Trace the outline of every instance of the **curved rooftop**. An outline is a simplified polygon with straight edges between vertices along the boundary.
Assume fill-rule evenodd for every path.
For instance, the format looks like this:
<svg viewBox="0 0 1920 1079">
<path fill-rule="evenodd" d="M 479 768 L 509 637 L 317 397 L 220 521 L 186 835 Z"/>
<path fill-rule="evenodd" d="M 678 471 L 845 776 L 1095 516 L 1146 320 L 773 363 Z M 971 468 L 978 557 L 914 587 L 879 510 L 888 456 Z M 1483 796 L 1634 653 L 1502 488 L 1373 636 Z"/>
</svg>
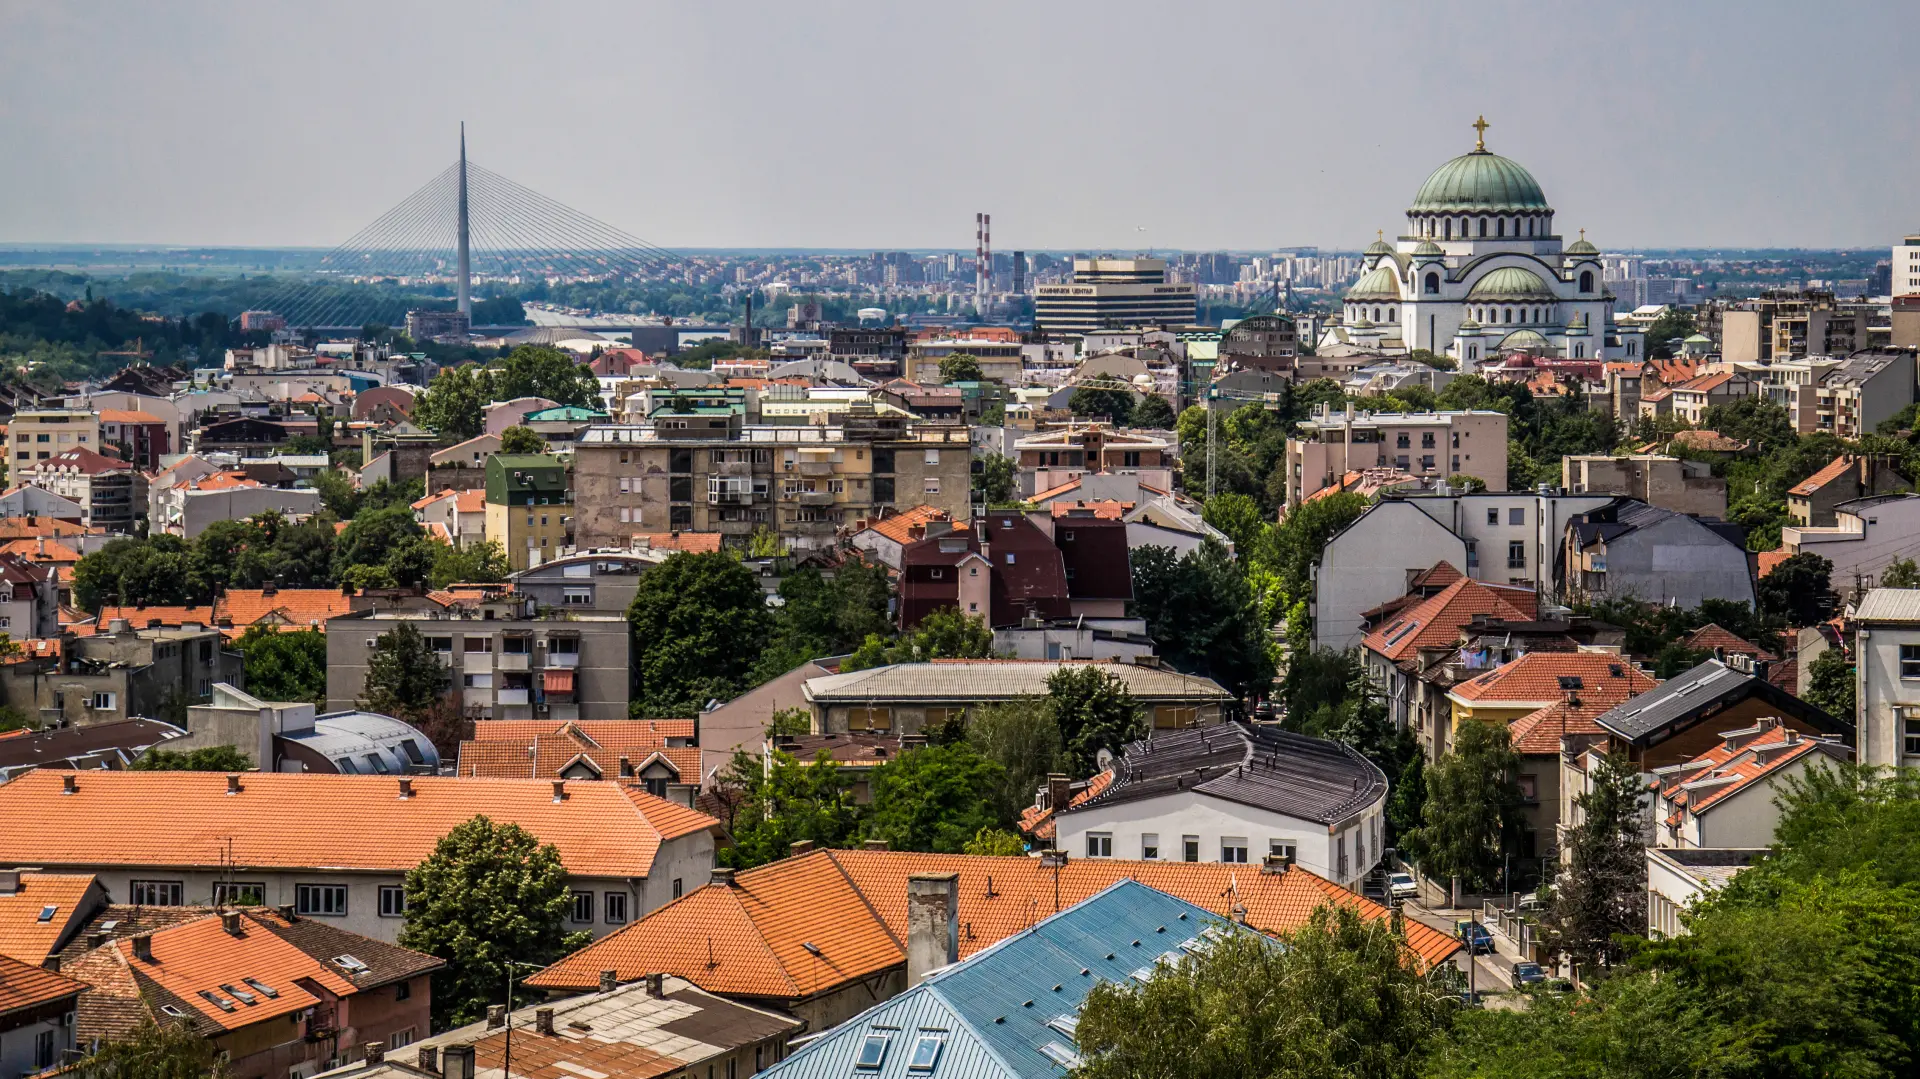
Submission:
<svg viewBox="0 0 1920 1079">
<path fill-rule="evenodd" d="M 1552 290 L 1537 273 L 1522 267 L 1507 266 L 1493 270 L 1474 284 L 1468 294 L 1467 299 L 1493 301 L 1512 299 L 1521 301 L 1552 300 L 1556 298 Z"/>
<path fill-rule="evenodd" d="M 1552 212 L 1543 191 L 1531 173 L 1517 162 L 1482 149 L 1477 149 L 1447 162 L 1430 174 L 1417 193 L 1408 213 L 1497 212 Z"/>
<path fill-rule="evenodd" d="M 1388 782 L 1381 770 L 1351 748 L 1331 740 L 1314 738 L 1270 727 L 1230 722 L 1188 730 L 1156 732 L 1152 738 L 1130 744 L 1115 763 L 1113 781 L 1096 795 L 1066 810 L 1070 812 L 1190 790 L 1302 820 L 1333 826 L 1385 798 Z"/>
<path fill-rule="evenodd" d="M 1398 299 L 1400 295 L 1396 274 L 1389 265 L 1382 264 L 1361 277 L 1345 295 L 1347 299 Z"/>
</svg>

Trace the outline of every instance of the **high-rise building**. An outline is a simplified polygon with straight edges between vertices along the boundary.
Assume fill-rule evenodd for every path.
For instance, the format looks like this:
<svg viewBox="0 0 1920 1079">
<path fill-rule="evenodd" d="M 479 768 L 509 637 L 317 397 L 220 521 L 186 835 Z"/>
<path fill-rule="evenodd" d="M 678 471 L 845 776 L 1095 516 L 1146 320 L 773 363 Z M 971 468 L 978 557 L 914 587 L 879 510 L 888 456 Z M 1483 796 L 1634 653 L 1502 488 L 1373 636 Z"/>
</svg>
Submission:
<svg viewBox="0 0 1920 1079">
<path fill-rule="evenodd" d="M 1039 286 L 1035 291 L 1035 327 L 1053 333 L 1081 333 L 1111 327 L 1192 325 L 1197 315 L 1196 290 L 1192 283 L 1167 283 L 1167 261 L 1156 258 L 1116 259 L 1112 258 L 1074 259 L 1073 280 L 1068 284 Z"/>
<path fill-rule="evenodd" d="M 1920 294 L 1920 235 L 1906 235 L 1901 244 L 1892 248 L 1891 285 L 1891 295 L 1896 296 Z"/>
</svg>

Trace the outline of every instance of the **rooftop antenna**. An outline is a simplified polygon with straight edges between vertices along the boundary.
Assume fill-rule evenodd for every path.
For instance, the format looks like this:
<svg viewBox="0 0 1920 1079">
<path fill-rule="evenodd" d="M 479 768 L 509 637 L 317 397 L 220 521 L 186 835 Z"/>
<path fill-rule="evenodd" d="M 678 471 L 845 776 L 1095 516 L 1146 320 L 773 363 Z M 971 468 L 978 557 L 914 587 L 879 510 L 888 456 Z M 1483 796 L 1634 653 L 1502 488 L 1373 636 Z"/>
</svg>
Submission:
<svg viewBox="0 0 1920 1079">
<path fill-rule="evenodd" d="M 472 309 L 470 270 L 469 203 L 468 194 L 468 171 L 464 130 L 464 120 L 460 124 L 457 238 L 457 310 L 471 321 Z"/>
</svg>

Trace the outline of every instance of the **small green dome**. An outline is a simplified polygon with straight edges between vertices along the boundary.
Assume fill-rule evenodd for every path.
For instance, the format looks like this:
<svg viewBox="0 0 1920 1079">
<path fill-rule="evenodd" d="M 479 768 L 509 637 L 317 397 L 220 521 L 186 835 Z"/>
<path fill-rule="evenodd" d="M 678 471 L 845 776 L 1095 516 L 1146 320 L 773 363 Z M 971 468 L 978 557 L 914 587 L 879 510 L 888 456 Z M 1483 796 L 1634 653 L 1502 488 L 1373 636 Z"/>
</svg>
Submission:
<svg viewBox="0 0 1920 1079">
<path fill-rule="evenodd" d="M 1361 329 L 1371 329 L 1374 325 L 1370 319 L 1362 315 L 1349 324 L 1349 328 L 1358 330 Z"/>
<path fill-rule="evenodd" d="M 1382 239 L 1378 239 L 1364 250 L 1363 255 L 1368 256 L 1391 255 L 1394 249 Z"/>
<path fill-rule="evenodd" d="M 1525 268 L 1508 266 L 1496 269 L 1481 278 L 1469 291 L 1467 299 L 1490 301 L 1506 300 L 1529 301 L 1555 299 L 1553 292 L 1539 275 Z"/>
<path fill-rule="evenodd" d="M 1409 212 L 1552 212 L 1536 180 L 1524 167 L 1509 159 L 1484 150 L 1477 150 L 1455 158 L 1436 169 L 1421 186 Z"/>
<path fill-rule="evenodd" d="M 1428 239 L 1417 245 L 1412 254 L 1419 258 L 1431 257 L 1435 258 L 1444 257 L 1444 251 L 1439 245 Z"/>
<path fill-rule="evenodd" d="M 1695 333 L 1685 337 L 1682 344 L 1691 345 L 1699 344 L 1704 345 L 1711 345 L 1711 339 L 1704 335 L 1699 333 Z"/>
<path fill-rule="evenodd" d="M 1536 331 L 1529 329 L 1521 329 L 1509 334 L 1502 339 L 1497 347 L 1502 351 L 1515 351 L 1533 349 L 1547 349 L 1548 341 Z"/>
<path fill-rule="evenodd" d="M 1398 300 L 1400 295 L 1396 273 L 1390 265 L 1382 264 L 1361 277 L 1345 295 L 1346 299 L 1377 299 Z"/>
<path fill-rule="evenodd" d="M 1481 327 L 1479 322 L 1470 316 L 1462 320 L 1459 328 L 1461 332 L 1477 332 Z"/>
<path fill-rule="evenodd" d="M 1585 239 L 1584 236 L 1565 248 L 1565 253 L 1569 255 L 1596 255 L 1600 253 L 1597 247 Z"/>
</svg>

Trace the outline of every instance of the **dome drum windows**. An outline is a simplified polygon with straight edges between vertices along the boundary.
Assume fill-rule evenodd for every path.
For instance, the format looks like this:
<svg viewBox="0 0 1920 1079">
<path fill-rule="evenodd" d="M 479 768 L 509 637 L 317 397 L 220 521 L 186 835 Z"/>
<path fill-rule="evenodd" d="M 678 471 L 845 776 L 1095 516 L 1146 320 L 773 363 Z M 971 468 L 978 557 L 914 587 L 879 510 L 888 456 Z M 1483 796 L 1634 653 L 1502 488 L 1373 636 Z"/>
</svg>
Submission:
<svg viewBox="0 0 1920 1079">
<path fill-rule="evenodd" d="M 1424 276 L 1423 292 L 1428 295 L 1438 295 L 1440 291 L 1440 280 L 1437 272 L 1429 272 Z"/>
</svg>

